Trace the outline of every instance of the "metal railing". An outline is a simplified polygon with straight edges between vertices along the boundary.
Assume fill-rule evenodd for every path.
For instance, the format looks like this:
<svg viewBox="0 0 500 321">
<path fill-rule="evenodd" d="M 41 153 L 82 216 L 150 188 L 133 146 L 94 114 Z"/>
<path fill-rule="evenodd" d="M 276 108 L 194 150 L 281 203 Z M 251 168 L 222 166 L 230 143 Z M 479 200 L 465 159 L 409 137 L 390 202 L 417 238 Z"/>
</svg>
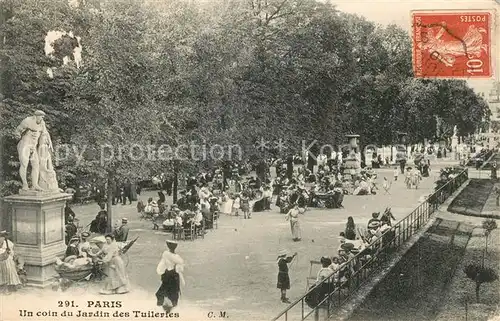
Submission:
<svg viewBox="0 0 500 321">
<path fill-rule="evenodd" d="M 271 321 L 282 320 L 306 320 L 312 316 L 315 320 L 319 319 L 320 310 L 326 313 L 325 317 L 331 317 L 334 311 L 343 305 L 369 278 L 374 271 L 383 263 L 405 242 L 429 221 L 430 217 L 447 198 L 454 192 L 468 179 L 468 170 L 465 169 L 433 193 L 421 204 L 414 209 L 411 213 L 396 224 L 359 253 L 347 261 L 332 275 L 311 287 L 306 294 L 292 303 L 276 317 Z M 310 300 L 317 301 L 311 309 L 306 302 Z M 339 273 L 349 276 L 339 280 Z"/>
</svg>

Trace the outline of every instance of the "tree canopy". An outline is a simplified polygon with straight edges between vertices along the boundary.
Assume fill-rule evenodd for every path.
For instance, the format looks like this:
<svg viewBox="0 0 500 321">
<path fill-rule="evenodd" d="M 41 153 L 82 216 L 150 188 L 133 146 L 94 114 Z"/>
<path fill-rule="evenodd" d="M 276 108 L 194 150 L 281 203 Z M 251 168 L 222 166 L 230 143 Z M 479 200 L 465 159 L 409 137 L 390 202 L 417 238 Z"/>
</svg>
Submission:
<svg viewBox="0 0 500 321">
<path fill-rule="evenodd" d="M 1 0 L 0 34 L 3 40 L 0 49 L 0 81 L 3 194 L 16 190 L 17 160 L 12 132 L 22 119 L 36 109 L 44 109 L 57 150 L 71 151 L 60 157 L 57 168 L 61 181 L 75 175 L 85 175 L 93 179 L 138 178 L 172 166 L 172 155 L 163 155 L 158 147 L 163 144 L 173 147 L 192 144 L 240 146 L 244 160 L 279 155 L 279 150 L 272 145 L 265 153 L 254 146 L 261 139 L 272 142 L 283 140 L 287 147 L 280 155 L 299 152 L 303 140 L 335 145 L 344 143 L 346 133 L 358 133 L 363 144 L 392 144 L 397 131 L 408 132 L 411 143 L 451 136 L 456 125 L 460 136 L 474 133 L 479 125 L 490 117 L 486 102 L 462 81 L 417 79 L 413 77 L 411 65 L 411 40 L 406 32 L 395 25 L 381 26 L 355 15 L 340 12 L 332 5 L 311 0 L 232 0 L 197 4 L 186 1 L 121 1 L 81 2 L 78 7 L 70 6 L 66 0 L 55 0 L 40 6 L 37 0 Z M 67 36 L 54 42 L 54 55 L 44 55 L 45 37 L 49 31 L 73 32 L 74 38 Z M 182 148 L 180 166 L 184 168 L 206 165 L 217 160 L 189 158 L 190 148 Z M 82 62 L 78 65 L 64 60 L 78 44 L 76 37 L 80 38 Z"/>
</svg>

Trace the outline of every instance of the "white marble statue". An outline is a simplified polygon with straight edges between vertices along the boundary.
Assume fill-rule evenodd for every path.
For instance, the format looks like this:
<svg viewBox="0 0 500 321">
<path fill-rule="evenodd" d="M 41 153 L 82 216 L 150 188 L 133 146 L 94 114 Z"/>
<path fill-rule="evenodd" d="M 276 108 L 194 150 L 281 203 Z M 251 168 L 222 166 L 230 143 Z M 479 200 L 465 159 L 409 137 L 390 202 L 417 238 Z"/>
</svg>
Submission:
<svg viewBox="0 0 500 321">
<path fill-rule="evenodd" d="M 26 117 L 17 128 L 15 133 L 19 140 L 17 147 L 20 164 L 20 168 L 19 172 L 22 182 L 22 191 L 27 191 L 29 188 L 27 180 L 27 172 L 28 164 L 31 164 L 31 179 L 32 185 L 31 190 L 39 191 L 54 190 L 58 190 L 56 177 L 53 168 L 50 154 L 53 150 L 52 143 L 43 118 L 45 115 L 44 111 L 36 110 L 33 116 Z"/>
</svg>

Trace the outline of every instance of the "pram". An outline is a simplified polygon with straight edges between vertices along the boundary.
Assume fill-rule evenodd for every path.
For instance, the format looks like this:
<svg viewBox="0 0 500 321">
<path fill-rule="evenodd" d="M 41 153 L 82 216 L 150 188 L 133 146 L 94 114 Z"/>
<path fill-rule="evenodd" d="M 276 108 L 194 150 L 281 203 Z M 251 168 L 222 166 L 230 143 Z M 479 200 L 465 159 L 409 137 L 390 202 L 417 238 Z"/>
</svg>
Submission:
<svg viewBox="0 0 500 321">
<path fill-rule="evenodd" d="M 107 276 L 103 271 L 102 262 L 92 258 L 87 264 L 72 267 L 65 264 L 55 265 L 55 271 L 58 273 L 59 277 L 53 287 L 54 290 L 60 289 L 64 291 L 70 287 L 74 283 L 78 283 L 95 280 L 101 280 Z M 128 257 L 126 254 L 133 244 L 137 241 L 138 237 L 135 238 L 135 239 L 129 242 L 123 242 L 119 243 L 120 253 L 121 255 L 125 255 L 124 260 L 127 266 L 128 264 Z M 105 242 L 104 238 L 103 236 L 99 236 L 90 241 L 94 243 L 98 241 L 101 242 Z M 86 287 L 85 283 L 83 283 L 82 287 Z"/>
</svg>

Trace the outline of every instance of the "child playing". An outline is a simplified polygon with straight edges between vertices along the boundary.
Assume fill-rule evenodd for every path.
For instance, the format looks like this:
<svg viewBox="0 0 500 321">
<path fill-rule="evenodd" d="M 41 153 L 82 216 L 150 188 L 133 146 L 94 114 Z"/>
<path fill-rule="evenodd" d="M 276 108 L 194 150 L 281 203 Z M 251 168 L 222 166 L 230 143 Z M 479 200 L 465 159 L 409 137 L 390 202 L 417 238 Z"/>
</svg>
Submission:
<svg viewBox="0 0 500 321">
<path fill-rule="evenodd" d="M 394 181 L 397 181 L 399 175 L 399 171 L 397 167 L 395 167 L 394 170 L 393 174 L 394 176 Z"/>
<path fill-rule="evenodd" d="M 241 197 L 240 200 L 241 204 L 241 208 L 243 212 L 244 216 L 244 219 L 250 219 L 251 217 L 249 202 L 249 198 L 245 192 L 243 192 Z"/>
<path fill-rule="evenodd" d="M 383 183 L 383 188 L 385 192 L 385 194 L 389 194 L 390 196 L 390 190 L 391 184 L 390 180 L 389 182 L 385 176 L 383 179 L 384 180 Z M 397 180 L 397 175 L 396 178 Z"/>
<path fill-rule="evenodd" d="M 239 216 L 239 212 L 241 199 L 239 194 L 236 194 L 234 199 L 233 201 L 232 208 L 232 212 L 233 212 L 235 216 Z"/>
<path fill-rule="evenodd" d="M 278 269 L 279 269 L 277 281 L 277 288 L 281 290 L 281 301 L 284 303 L 290 303 L 289 299 L 286 296 L 286 290 L 290 289 L 290 280 L 288 272 L 289 269 L 287 264 L 291 263 L 297 254 L 296 251 L 293 256 L 287 256 L 287 250 L 281 250 L 278 255 Z"/>
</svg>

